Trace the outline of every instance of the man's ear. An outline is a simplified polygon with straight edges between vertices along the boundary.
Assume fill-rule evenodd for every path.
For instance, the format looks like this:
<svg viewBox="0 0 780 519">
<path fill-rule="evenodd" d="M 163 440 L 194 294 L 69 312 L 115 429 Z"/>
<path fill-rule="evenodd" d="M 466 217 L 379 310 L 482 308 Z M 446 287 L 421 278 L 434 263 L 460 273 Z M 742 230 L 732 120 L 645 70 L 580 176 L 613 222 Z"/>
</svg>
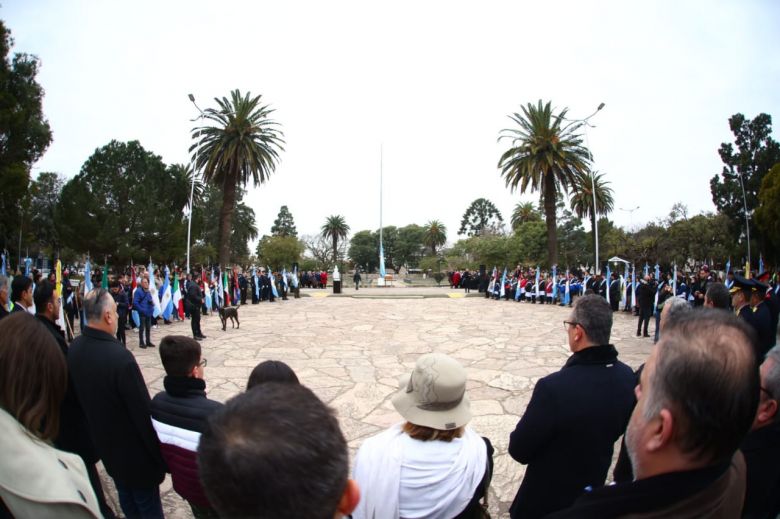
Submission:
<svg viewBox="0 0 780 519">
<path fill-rule="evenodd" d="M 759 422 L 763 424 L 774 420 L 777 414 L 778 410 L 778 404 L 777 400 L 771 399 L 767 399 L 767 400 L 759 404 L 757 416 Z"/>
<path fill-rule="evenodd" d="M 348 479 L 347 483 L 337 509 L 337 512 L 345 516 L 350 515 L 358 505 L 360 498 L 360 490 L 355 480 Z"/>
<path fill-rule="evenodd" d="M 662 408 L 658 416 L 652 421 L 652 432 L 647 447 L 649 451 L 655 451 L 667 446 L 670 443 L 674 433 L 674 428 L 675 424 L 674 419 L 671 413 L 667 408 Z"/>
</svg>

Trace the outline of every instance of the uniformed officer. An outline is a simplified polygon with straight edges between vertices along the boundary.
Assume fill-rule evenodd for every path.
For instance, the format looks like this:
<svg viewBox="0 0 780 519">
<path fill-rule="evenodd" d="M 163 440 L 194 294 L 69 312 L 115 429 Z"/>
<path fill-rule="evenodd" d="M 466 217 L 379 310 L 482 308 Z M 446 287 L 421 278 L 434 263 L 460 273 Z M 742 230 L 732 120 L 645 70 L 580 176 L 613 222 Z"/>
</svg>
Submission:
<svg viewBox="0 0 780 519">
<path fill-rule="evenodd" d="M 735 273 L 733 285 L 730 291 L 732 298 L 732 306 L 736 314 L 747 322 L 755 329 L 757 336 L 756 353 L 758 360 L 762 361 L 766 353 L 774 342 L 771 331 L 771 316 L 767 306 L 759 303 L 753 308 L 750 302 L 754 300 L 754 291 L 758 295 L 759 289 L 763 295 L 766 288 L 760 290 L 759 283 L 751 279 L 747 279 Z"/>
</svg>

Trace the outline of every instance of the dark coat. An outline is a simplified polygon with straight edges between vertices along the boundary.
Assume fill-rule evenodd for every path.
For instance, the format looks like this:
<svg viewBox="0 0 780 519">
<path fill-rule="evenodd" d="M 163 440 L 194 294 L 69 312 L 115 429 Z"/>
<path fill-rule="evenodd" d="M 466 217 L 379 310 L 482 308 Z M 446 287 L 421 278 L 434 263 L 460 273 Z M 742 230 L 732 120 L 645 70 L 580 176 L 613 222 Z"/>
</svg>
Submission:
<svg viewBox="0 0 780 519">
<path fill-rule="evenodd" d="M 641 281 L 636 290 L 637 304 L 639 307 L 641 312 L 649 314 L 652 312 L 653 302 L 654 304 L 655 291 L 653 287 L 648 283 Z"/>
<path fill-rule="evenodd" d="M 187 292 L 186 298 L 186 302 L 188 306 L 190 312 L 197 311 L 194 309 L 199 309 L 203 303 L 203 293 L 198 283 L 192 282 L 189 286 Z"/>
<path fill-rule="evenodd" d="M 745 501 L 743 511 L 743 518 L 750 519 L 756 519 L 775 518 L 780 512 L 780 422 L 776 422 L 770 425 L 749 433 L 743 441 L 740 448 L 745 458 L 747 467 L 746 490 Z"/>
<path fill-rule="evenodd" d="M 510 438 L 508 452 L 516 461 L 528 465 L 524 478 L 510 510 L 512 519 L 543 517 L 552 512 L 570 506 L 587 485 L 597 487 L 604 483 L 612 458 L 614 444 L 625 430 L 635 403 L 634 390 L 636 380 L 633 372 L 628 366 L 617 360 L 617 352 L 612 344 L 587 348 L 571 355 L 561 370 L 539 380 L 524 414 Z"/>
<path fill-rule="evenodd" d="M 165 391 L 158 393 L 151 402 L 151 408 L 153 423 L 161 445 L 161 451 L 171 473 L 174 490 L 186 500 L 200 506 L 211 507 L 199 480 L 197 460 L 197 441 L 192 441 L 203 432 L 209 416 L 224 406 L 219 402 L 210 400 L 206 397 L 204 380 L 188 377 L 166 376 L 164 380 Z"/>
<path fill-rule="evenodd" d="M 110 476 L 129 488 L 144 489 L 155 487 L 163 480 L 166 468 L 160 453 L 159 441 L 153 428 L 150 415 L 150 398 L 141 372 L 133 356 L 115 337 L 88 326 L 71 344 L 68 356 L 68 368 L 79 400 L 86 416 L 98 454 Z"/>
<path fill-rule="evenodd" d="M 145 290 L 139 286 L 136 290 L 134 295 L 133 308 L 142 316 L 152 317 L 154 312 L 154 302 L 150 291 Z"/>
<path fill-rule="evenodd" d="M 590 489 L 576 501 L 572 507 L 549 516 L 548 519 L 600 519 L 609 518 L 654 519 L 668 518 L 681 519 L 705 518 L 712 519 L 730 519 L 739 517 L 745 488 L 745 462 L 739 451 L 730 462 L 697 470 L 669 473 L 635 481 Z"/>
<path fill-rule="evenodd" d="M 54 441 L 55 446 L 59 449 L 77 454 L 84 460 L 85 464 L 94 464 L 99 460 L 88 426 L 87 419 L 77 396 L 72 377 L 69 375 L 66 393 L 61 406 L 60 427 L 58 434 Z M 43 315 L 37 313 L 36 318 L 43 323 L 55 339 L 67 361 L 69 349 L 63 332 L 58 325 Z"/>
<path fill-rule="evenodd" d="M 126 292 L 121 288 L 115 295 L 112 291 L 112 296 L 117 306 L 117 312 L 120 320 L 126 320 L 128 312 L 129 306 L 128 298 Z"/>
</svg>

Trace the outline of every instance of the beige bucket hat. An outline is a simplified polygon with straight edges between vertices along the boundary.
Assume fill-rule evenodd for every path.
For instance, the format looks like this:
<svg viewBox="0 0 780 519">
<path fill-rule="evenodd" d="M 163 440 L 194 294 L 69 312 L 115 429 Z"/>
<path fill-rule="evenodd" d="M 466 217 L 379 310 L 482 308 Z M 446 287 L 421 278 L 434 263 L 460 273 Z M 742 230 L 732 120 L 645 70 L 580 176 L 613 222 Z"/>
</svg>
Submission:
<svg viewBox="0 0 780 519">
<path fill-rule="evenodd" d="M 465 370 L 457 361 L 445 354 L 439 353 L 432 353 L 420 356 L 411 375 L 405 375 L 400 380 L 399 392 L 393 397 L 392 402 L 395 408 L 408 422 L 418 425 L 440 430 L 451 430 L 465 425 L 471 420 L 470 405 L 465 393 L 467 379 Z"/>
</svg>

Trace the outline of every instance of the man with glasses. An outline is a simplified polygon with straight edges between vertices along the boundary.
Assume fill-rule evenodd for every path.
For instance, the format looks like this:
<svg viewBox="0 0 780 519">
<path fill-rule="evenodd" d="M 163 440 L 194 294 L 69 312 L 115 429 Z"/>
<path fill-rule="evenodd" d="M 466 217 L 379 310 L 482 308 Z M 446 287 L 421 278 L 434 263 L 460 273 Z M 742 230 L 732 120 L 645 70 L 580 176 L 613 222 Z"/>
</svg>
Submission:
<svg viewBox="0 0 780 519">
<path fill-rule="evenodd" d="M 510 510 L 512 519 L 542 517 L 571 505 L 587 486 L 599 486 L 604 483 L 612 458 L 613 446 L 625 430 L 635 402 L 633 390 L 637 381 L 630 367 L 619 361 L 615 347 L 609 343 L 613 318 L 611 307 L 602 296 L 591 294 L 578 299 L 569 318 L 564 323 L 571 355 L 561 370 L 538 380 L 525 412 L 511 435 L 508 450 L 513 459 L 527 466 L 524 478 Z"/>
<path fill-rule="evenodd" d="M 760 368 L 760 396 L 758 409 L 750 432 L 741 444 L 740 448 L 745 457 L 747 467 L 746 490 L 743 518 L 776 517 L 780 512 L 780 438 L 780 423 L 778 409 L 778 398 L 780 394 L 780 346 L 775 346 L 767 354 Z"/>
<path fill-rule="evenodd" d="M 164 390 L 154 397 L 151 404 L 152 422 L 160 442 L 162 454 L 172 475 L 173 489 L 188 502 L 196 518 L 216 517 L 198 477 L 197 448 L 208 418 L 224 405 L 206 397 L 204 375 L 207 360 L 201 356 L 201 347 L 197 340 L 183 336 L 165 336 L 160 343 L 160 357 L 166 373 L 164 380 Z"/>
</svg>

